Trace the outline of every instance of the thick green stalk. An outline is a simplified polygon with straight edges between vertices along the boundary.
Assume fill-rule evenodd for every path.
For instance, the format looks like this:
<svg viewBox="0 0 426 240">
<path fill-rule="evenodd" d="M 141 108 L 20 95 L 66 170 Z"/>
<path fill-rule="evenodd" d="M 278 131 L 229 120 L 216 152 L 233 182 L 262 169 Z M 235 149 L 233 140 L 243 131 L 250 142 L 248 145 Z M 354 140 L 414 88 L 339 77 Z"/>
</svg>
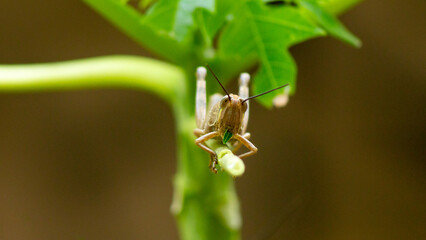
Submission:
<svg viewBox="0 0 426 240">
<path fill-rule="evenodd" d="M 174 195 L 171 210 L 176 217 L 180 234 L 181 240 L 190 240 L 195 239 L 199 240 L 218 239 L 228 240 L 240 239 L 241 218 L 238 199 L 235 189 L 233 179 L 230 175 L 224 172 L 220 172 L 216 175 L 209 171 L 209 155 L 196 146 L 194 142 L 193 130 L 195 129 L 195 118 L 193 114 L 193 106 L 186 103 L 188 102 L 187 96 L 192 96 L 184 90 L 179 93 L 183 94 L 178 99 L 174 107 L 176 119 L 176 126 L 178 141 L 178 160 L 177 173 L 174 179 Z"/>
<path fill-rule="evenodd" d="M 192 117 L 178 120 L 177 124 L 178 136 L 178 169 L 174 181 L 174 197 L 171 209 L 177 220 L 181 239 L 187 240 L 196 239 L 204 240 L 211 239 L 240 239 L 241 218 L 238 199 L 236 194 L 232 177 L 224 172 L 220 172 L 216 175 L 210 172 L 208 167 L 209 161 L 209 155 L 196 147 L 192 133 L 191 133 L 196 124 L 187 124 L 195 119 Z"/>
</svg>

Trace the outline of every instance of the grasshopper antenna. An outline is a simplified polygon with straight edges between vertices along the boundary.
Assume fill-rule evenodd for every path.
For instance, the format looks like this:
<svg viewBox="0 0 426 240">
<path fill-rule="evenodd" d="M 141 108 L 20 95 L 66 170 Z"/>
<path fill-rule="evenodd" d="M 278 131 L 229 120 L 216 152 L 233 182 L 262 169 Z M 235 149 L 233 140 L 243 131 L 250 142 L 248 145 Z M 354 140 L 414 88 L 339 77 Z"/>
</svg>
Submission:
<svg viewBox="0 0 426 240">
<path fill-rule="evenodd" d="M 229 100 L 231 101 L 231 98 L 229 94 L 225 88 L 221 83 L 213 71 L 207 63 L 206 66 L 209 70 L 220 85 L 224 91 L 227 95 Z"/>
<path fill-rule="evenodd" d="M 248 98 L 243 100 L 242 102 L 244 102 L 257 97 L 264 95 L 271 92 L 287 86 L 290 84 L 286 84 L 282 86 L 276 88 L 262 93 L 254 96 L 248 97 Z"/>
</svg>

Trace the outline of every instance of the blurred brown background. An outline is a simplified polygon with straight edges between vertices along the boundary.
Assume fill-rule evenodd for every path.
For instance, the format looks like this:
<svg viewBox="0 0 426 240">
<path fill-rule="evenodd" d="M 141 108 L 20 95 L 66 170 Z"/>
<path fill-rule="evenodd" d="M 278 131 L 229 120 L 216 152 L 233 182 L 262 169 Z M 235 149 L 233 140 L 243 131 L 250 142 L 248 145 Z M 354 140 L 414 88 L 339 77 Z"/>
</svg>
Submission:
<svg viewBox="0 0 426 240">
<path fill-rule="evenodd" d="M 330 38 L 313 40 L 291 49 L 299 65 L 298 91 L 286 108 L 270 111 L 252 103 L 249 129 L 260 152 L 246 161 L 247 170 L 244 176 L 236 180 L 244 217 L 243 238 L 250 239 L 426 239 L 426 168 L 425 155 L 426 115 L 425 108 L 426 66 L 425 1 L 418 0 L 409 2 L 389 1 L 366 1 L 341 17 L 349 28 L 364 41 L 363 49 L 357 50 Z M 172 114 L 165 104 L 153 96 L 142 92 L 118 90 L 82 91 L 54 93 L 0 94 L 0 240 L 42 239 L 177 239 L 177 231 L 169 211 L 172 195 L 171 179 L 175 171 L 175 144 Z M 112 54 L 146 55 L 146 52 L 79 1 L 28 0 L 24 1 L 3 1 L 0 10 L 0 63 L 24 63 L 56 61 Z"/>
</svg>

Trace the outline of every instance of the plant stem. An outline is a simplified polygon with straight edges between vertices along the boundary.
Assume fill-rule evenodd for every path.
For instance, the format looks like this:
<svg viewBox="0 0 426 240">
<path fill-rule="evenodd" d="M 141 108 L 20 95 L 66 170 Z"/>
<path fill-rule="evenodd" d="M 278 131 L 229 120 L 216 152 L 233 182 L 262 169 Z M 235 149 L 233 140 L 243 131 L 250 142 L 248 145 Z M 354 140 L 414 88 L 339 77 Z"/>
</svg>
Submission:
<svg viewBox="0 0 426 240">
<path fill-rule="evenodd" d="M 16 92 L 57 91 L 79 89 L 112 88 L 123 88 L 147 90 L 156 94 L 168 102 L 173 102 L 176 98 L 177 92 L 185 83 L 185 75 L 181 70 L 173 65 L 147 58 L 132 56 L 128 56 L 118 55 L 79 60 L 74 60 L 62 62 L 34 64 L 10 65 L 0 65 L 0 92 Z"/>
<path fill-rule="evenodd" d="M 195 128 L 195 118 L 192 110 L 193 106 L 183 103 L 176 103 L 174 108 L 176 119 L 176 126 L 178 141 L 178 161 L 177 172 L 174 179 L 174 191 L 173 202 L 171 206 L 171 211 L 176 216 L 181 240 L 190 240 L 194 239 L 205 240 L 214 239 L 233 240 L 240 239 L 241 218 L 238 199 L 235 189 L 233 180 L 231 176 L 224 172 L 220 172 L 214 175 L 209 169 L 209 155 L 196 146 L 194 142 L 194 137 L 192 133 Z M 191 95 L 183 91 L 181 97 L 177 97 L 178 101 L 185 101 Z"/>
</svg>

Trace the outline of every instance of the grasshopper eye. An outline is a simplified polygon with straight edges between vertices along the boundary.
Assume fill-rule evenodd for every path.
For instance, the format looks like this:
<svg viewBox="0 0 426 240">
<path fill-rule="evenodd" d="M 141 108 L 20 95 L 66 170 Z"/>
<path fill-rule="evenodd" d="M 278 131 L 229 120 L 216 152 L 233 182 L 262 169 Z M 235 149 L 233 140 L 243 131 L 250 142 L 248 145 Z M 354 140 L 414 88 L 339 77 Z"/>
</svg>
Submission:
<svg viewBox="0 0 426 240">
<path fill-rule="evenodd" d="M 221 106 L 223 107 L 227 106 L 226 105 L 229 101 L 230 100 L 226 97 L 222 98 L 221 102 Z"/>
</svg>

